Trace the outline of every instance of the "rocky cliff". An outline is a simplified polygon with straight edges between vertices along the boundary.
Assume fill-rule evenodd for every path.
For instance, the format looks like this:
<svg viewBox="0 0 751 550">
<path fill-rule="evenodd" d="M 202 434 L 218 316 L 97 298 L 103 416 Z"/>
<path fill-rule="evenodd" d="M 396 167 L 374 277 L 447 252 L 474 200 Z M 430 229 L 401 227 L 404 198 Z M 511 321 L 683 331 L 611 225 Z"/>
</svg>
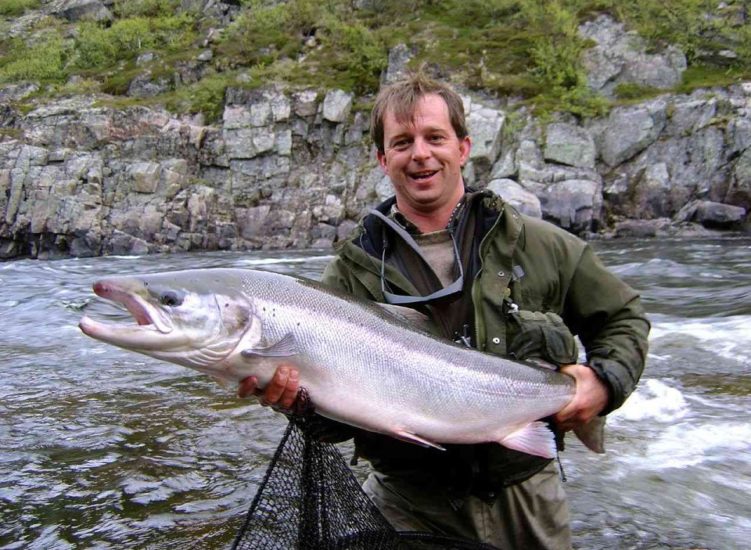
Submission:
<svg viewBox="0 0 751 550">
<path fill-rule="evenodd" d="M 82 95 L 38 103 L 27 113 L 13 106 L 36 89 L 33 84 L 13 84 L 0 88 L 0 258 L 29 257 L 43 258 L 194 250 L 328 247 L 351 231 L 361 214 L 392 192 L 376 162 L 367 133 L 367 113 L 353 94 L 337 89 L 323 91 L 269 85 L 253 91 L 228 88 L 220 122 L 205 125 L 201 116 L 175 116 L 162 108 L 139 106 L 119 108 L 103 106 L 98 95 Z M 581 235 L 672 235 L 689 227 L 695 234 L 714 229 L 744 229 L 751 206 L 751 82 L 720 88 L 699 89 L 689 94 L 665 93 L 637 103 L 613 107 L 605 117 L 582 119 L 565 114 L 539 120 L 517 104 L 462 90 L 473 143 L 472 157 L 464 176 L 471 185 L 493 189 L 528 214 L 544 218 Z M 593 42 L 585 60 L 591 88 L 606 96 L 622 83 L 671 89 L 687 66 L 684 55 L 675 47 L 650 53 L 640 40 L 607 17 L 600 17 L 578 29 Z M 401 75 L 410 56 L 406 45 L 392 49 L 385 80 Z"/>
</svg>

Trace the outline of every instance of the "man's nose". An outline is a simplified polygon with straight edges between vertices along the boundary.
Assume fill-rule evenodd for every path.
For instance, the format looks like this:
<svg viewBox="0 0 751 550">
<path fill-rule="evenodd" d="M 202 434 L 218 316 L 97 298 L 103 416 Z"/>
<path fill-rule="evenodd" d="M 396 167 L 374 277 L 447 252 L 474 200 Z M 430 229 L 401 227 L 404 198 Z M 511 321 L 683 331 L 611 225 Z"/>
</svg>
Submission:
<svg viewBox="0 0 751 550">
<path fill-rule="evenodd" d="M 429 157 L 431 153 L 429 145 L 423 138 L 418 138 L 414 140 L 412 151 L 412 155 L 413 159 L 418 161 L 423 160 Z"/>
</svg>

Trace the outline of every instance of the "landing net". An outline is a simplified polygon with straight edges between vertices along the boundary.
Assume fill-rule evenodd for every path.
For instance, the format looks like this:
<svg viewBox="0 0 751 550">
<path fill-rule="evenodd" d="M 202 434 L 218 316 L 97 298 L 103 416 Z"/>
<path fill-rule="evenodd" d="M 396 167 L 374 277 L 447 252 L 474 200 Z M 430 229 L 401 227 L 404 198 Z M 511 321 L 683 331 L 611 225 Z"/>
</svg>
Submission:
<svg viewBox="0 0 751 550">
<path fill-rule="evenodd" d="M 239 550 L 343 550 L 348 549 L 377 550 L 428 549 L 491 550 L 493 546 L 425 533 L 409 532 L 397 532 L 387 521 L 363 491 L 353 473 L 336 447 L 330 443 L 323 443 L 311 435 L 309 428 L 312 416 L 293 416 L 270 464 L 232 548 Z"/>
</svg>

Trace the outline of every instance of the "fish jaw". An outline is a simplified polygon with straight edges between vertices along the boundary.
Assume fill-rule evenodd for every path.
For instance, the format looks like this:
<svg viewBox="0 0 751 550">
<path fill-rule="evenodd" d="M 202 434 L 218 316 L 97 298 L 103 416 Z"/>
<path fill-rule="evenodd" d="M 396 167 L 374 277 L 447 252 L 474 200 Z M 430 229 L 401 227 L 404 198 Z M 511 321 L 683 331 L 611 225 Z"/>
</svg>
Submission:
<svg viewBox="0 0 751 550">
<path fill-rule="evenodd" d="M 237 302 L 225 296 L 221 296 L 222 308 L 217 295 L 194 292 L 175 285 L 174 289 L 183 297 L 178 304 L 166 305 L 159 302 L 159 297 L 151 290 L 158 284 L 162 288 L 171 288 L 164 281 L 143 277 L 118 277 L 100 280 L 93 284 L 94 292 L 100 297 L 124 306 L 132 316 L 135 323 L 100 322 L 86 315 L 80 320 L 79 327 L 86 335 L 109 344 L 195 369 L 226 380 L 224 361 L 236 346 L 247 326 L 249 303 Z"/>
</svg>

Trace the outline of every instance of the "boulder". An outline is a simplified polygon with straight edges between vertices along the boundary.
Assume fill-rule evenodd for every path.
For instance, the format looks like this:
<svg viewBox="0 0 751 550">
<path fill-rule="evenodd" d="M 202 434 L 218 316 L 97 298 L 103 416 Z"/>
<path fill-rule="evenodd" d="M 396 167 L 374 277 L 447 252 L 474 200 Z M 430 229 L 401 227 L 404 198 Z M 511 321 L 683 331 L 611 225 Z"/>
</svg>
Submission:
<svg viewBox="0 0 751 550">
<path fill-rule="evenodd" d="M 736 206 L 716 202 L 699 200 L 691 202 L 679 211 L 675 218 L 675 222 L 697 222 L 708 228 L 723 229 L 728 229 L 740 226 L 746 215 L 746 209 Z"/>
<path fill-rule="evenodd" d="M 686 58 L 682 51 L 673 45 L 657 53 L 647 53 L 647 44 L 635 31 L 626 32 L 623 25 L 604 14 L 579 26 L 579 35 L 594 42 L 595 46 L 583 52 L 582 63 L 587 72 L 589 88 L 612 97 L 618 84 L 632 84 L 640 86 L 661 89 L 669 89 L 678 85 L 687 66 Z"/>
<path fill-rule="evenodd" d="M 341 90 L 332 90 L 327 93 L 323 102 L 323 118 L 331 122 L 340 123 L 346 120 L 351 110 L 353 102 L 353 95 Z"/>
<path fill-rule="evenodd" d="M 111 12 L 105 7 L 105 3 L 98 0 L 58 0 L 53 4 L 51 12 L 52 14 L 66 19 L 70 21 L 89 20 L 101 22 L 106 21 L 112 21 L 113 17 Z"/>
<path fill-rule="evenodd" d="M 596 229 L 599 220 L 602 203 L 601 186 L 598 182 L 587 180 L 568 180 L 547 186 L 539 196 L 542 208 L 543 218 L 549 220 L 574 233 L 582 233 Z"/>
<path fill-rule="evenodd" d="M 598 143 L 602 160 L 609 166 L 613 167 L 631 158 L 656 141 L 665 126 L 666 115 L 665 111 L 666 107 L 664 103 L 654 103 L 643 106 L 614 109 L 609 116 L 605 124 L 604 130 L 599 137 Z"/>
<path fill-rule="evenodd" d="M 546 130 L 544 152 L 544 158 L 547 160 L 575 167 L 594 168 L 596 151 L 593 137 L 586 129 L 572 124 L 558 123 L 548 124 Z"/>
<path fill-rule="evenodd" d="M 495 162 L 499 154 L 505 117 L 504 113 L 498 110 L 484 106 L 475 102 L 471 102 L 467 122 L 469 133 L 472 139 L 472 145 L 470 153 L 470 159 L 476 167 L 483 171 L 489 170 Z"/>
<path fill-rule="evenodd" d="M 540 200 L 532 193 L 526 190 L 519 184 L 515 181 L 510 179 L 494 179 L 488 184 L 487 188 L 498 195 L 522 213 L 537 218 L 542 218 L 542 212 Z"/>
</svg>

